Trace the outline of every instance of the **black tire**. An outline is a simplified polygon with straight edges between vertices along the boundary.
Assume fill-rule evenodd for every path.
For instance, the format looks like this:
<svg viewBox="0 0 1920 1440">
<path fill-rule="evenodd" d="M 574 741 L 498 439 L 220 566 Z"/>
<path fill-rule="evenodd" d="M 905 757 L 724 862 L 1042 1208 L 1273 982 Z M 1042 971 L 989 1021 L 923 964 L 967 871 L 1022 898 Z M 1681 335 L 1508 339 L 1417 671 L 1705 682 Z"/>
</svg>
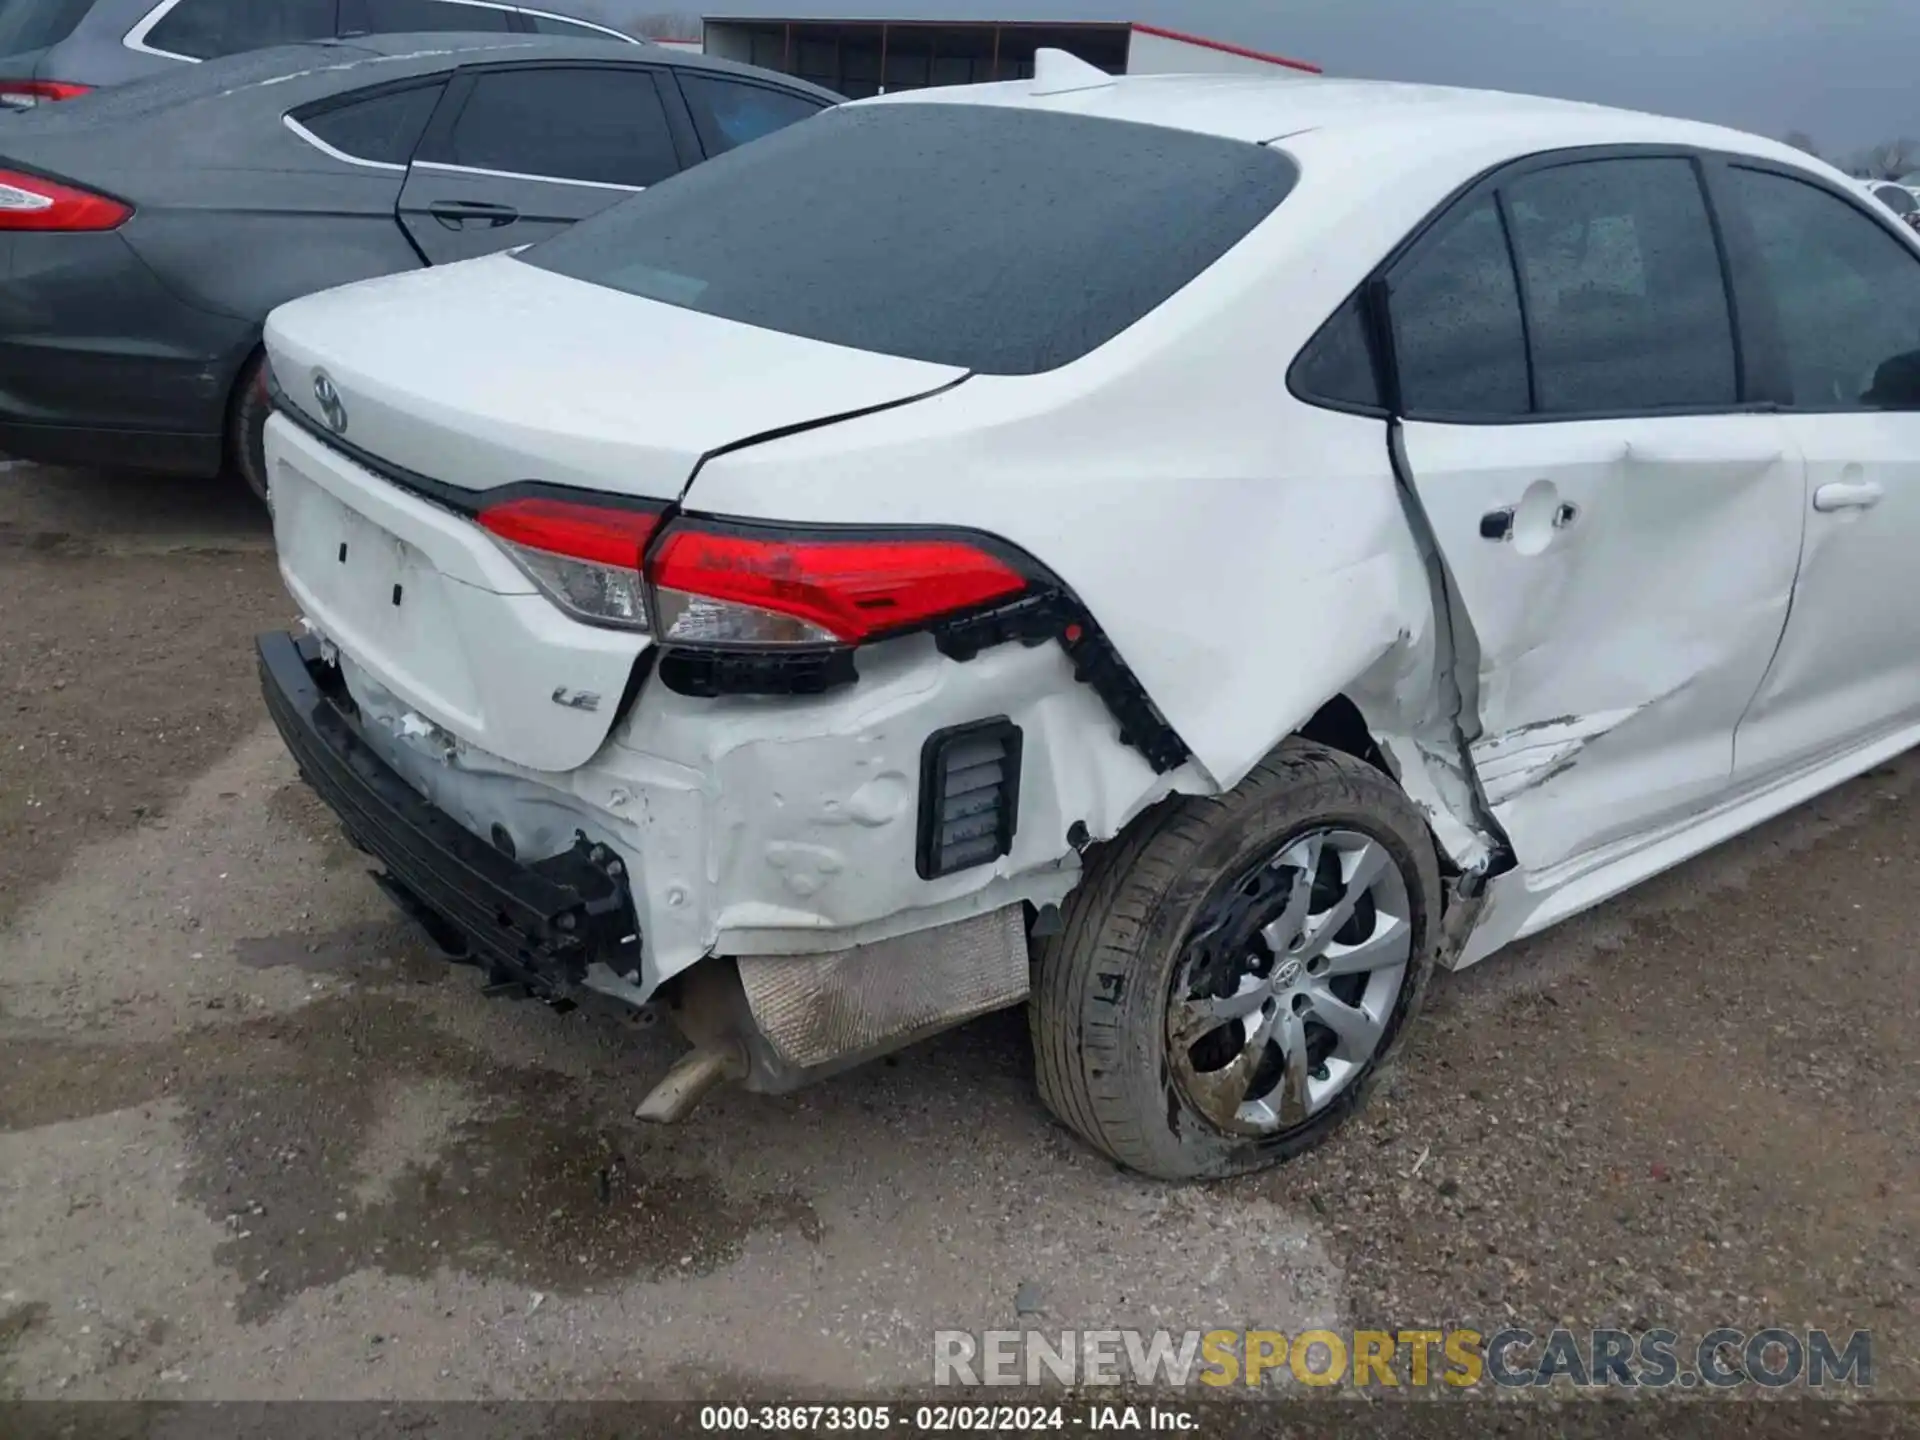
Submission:
<svg viewBox="0 0 1920 1440">
<path fill-rule="evenodd" d="M 1176 797 L 1152 811 L 1116 840 L 1089 854 L 1088 873 L 1064 905 L 1061 930 L 1042 943 L 1029 1010 L 1039 1093 L 1054 1116 L 1120 1165 L 1150 1176 L 1177 1181 L 1219 1177 L 1275 1165 L 1323 1141 L 1361 1107 L 1401 1043 L 1430 978 L 1438 936 L 1441 885 L 1432 839 L 1422 817 L 1388 775 L 1360 760 L 1305 740 L 1289 739 L 1229 794 L 1216 798 Z M 1358 831 L 1383 845 L 1405 880 L 1411 923 L 1411 952 L 1399 993 L 1373 1058 L 1322 1110 L 1295 1128 L 1259 1137 L 1226 1132 L 1196 1110 L 1175 1078 L 1169 1056 L 1167 1009 L 1176 968 L 1195 918 L 1239 877 L 1306 830 L 1323 824 Z"/>
<path fill-rule="evenodd" d="M 254 354 L 242 369 L 230 408 L 228 442 L 228 461 L 231 470 L 262 502 L 271 508 L 264 450 L 264 429 L 271 410 L 267 376 L 267 360 L 263 350 Z"/>
</svg>

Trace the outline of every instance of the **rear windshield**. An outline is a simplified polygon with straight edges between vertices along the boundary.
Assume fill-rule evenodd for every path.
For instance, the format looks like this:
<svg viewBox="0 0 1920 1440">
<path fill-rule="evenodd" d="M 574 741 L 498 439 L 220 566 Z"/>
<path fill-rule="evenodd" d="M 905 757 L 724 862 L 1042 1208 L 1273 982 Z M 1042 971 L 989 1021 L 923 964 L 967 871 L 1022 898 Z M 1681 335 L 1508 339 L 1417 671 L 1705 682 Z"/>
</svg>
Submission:
<svg viewBox="0 0 1920 1440">
<path fill-rule="evenodd" d="M 997 106 L 916 103 L 828 110 L 686 172 L 520 255 L 521 260 L 563 275 L 771 330 L 1000 376 L 1041 373 L 1083 356 L 1138 320 L 1198 275 L 1276 208 L 1298 177 L 1290 160 L 1262 146 L 1155 126 Z"/>
<path fill-rule="evenodd" d="M 15 55 L 52 46 L 68 39 L 95 0 L 0 0 L 0 55 Z"/>
</svg>

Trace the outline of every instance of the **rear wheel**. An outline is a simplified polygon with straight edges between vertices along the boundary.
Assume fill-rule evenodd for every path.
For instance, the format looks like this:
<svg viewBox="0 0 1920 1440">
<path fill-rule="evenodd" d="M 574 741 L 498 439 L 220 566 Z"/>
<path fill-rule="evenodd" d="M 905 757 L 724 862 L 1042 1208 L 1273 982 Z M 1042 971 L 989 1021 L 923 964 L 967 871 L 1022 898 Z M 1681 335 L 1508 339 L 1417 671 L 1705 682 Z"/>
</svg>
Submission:
<svg viewBox="0 0 1920 1440">
<path fill-rule="evenodd" d="M 255 354 L 246 364 L 236 385 L 229 422 L 228 459 L 230 468 L 262 502 L 271 507 L 264 449 L 264 429 L 271 410 L 266 356 L 264 351 Z"/>
<path fill-rule="evenodd" d="M 1092 858 L 1087 876 L 1067 902 L 1062 929 L 1043 948 L 1030 1012 L 1041 1098 L 1061 1120 L 1118 1163 L 1171 1180 L 1221 1176 L 1274 1164 L 1316 1145 L 1359 1109 L 1403 1037 L 1430 975 L 1437 933 L 1439 876 L 1425 821 L 1387 775 L 1360 760 L 1306 741 L 1290 740 L 1226 797 L 1172 801 Z"/>
</svg>

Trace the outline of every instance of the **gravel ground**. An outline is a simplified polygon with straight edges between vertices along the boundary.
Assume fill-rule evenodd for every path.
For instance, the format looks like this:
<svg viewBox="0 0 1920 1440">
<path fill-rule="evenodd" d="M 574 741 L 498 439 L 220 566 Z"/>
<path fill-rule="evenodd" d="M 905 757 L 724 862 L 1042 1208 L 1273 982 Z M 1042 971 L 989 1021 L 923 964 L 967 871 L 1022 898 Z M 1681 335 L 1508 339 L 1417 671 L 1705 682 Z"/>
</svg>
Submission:
<svg viewBox="0 0 1920 1440">
<path fill-rule="evenodd" d="M 220 487 L 0 468 L 0 1394 L 41 1398 L 597 1398 L 877 1393 L 924 1384 L 933 1329 L 1477 1324 L 1871 1328 L 1880 1395 L 1920 1399 L 1920 1061 L 1910 1039 L 1920 987 L 1920 839 L 1911 820 L 1920 758 L 1908 757 L 1517 951 L 1441 981 L 1396 1083 L 1342 1139 L 1293 1168 L 1205 1189 L 1173 1189 L 1118 1174 L 1051 1125 L 1034 1100 L 1022 1018 L 1001 1014 L 791 1098 L 720 1094 L 676 1130 L 643 1129 L 628 1118 L 678 1043 L 608 1008 L 568 1013 L 482 998 L 472 975 L 429 960 L 389 911 L 262 723 L 247 639 L 291 619 L 260 517 Z"/>
</svg>

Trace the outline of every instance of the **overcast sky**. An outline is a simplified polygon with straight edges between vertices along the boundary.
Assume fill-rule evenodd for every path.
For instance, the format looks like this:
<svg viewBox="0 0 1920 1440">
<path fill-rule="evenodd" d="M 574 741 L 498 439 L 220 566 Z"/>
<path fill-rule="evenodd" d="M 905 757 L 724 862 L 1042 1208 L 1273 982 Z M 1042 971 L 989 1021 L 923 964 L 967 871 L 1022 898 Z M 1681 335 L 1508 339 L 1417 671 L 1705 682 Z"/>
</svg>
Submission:
<svg viewBox="0 0 1920 1440">
<path fill-rule="evenodd" d="M 1566 96 L 1709 120 L 1777 136 L 1804 129 L 1829 155 L 1900 135 L 1920 135 L 1920 0 L 1028 0 L 890 0 L 807 5 L 749 0 L 717 0 L 703 13 L 891 18 L 1136 19 L 1312 60 L 1332 74 L 1429 81 Z M 671 11 L 702 13 L 702 6 L 642 0 L 598 0 L 619 15 Z"/>
</svg>

